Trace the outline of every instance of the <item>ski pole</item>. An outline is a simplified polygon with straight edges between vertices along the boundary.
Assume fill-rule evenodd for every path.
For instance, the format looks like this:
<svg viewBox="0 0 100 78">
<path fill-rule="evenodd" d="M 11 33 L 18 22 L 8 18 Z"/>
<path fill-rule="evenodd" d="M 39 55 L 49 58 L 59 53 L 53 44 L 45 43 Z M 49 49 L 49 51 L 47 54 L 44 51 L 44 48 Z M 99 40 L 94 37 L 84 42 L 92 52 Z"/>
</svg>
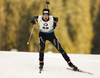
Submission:
<svg viewBox="0 0 100 78">
<path fill-rule="evenodd" d="M 27 45 L 29 45 L 32 34 L 34 29 L 34 24 L 30 35 L 28 40 Z"/>
</svg>

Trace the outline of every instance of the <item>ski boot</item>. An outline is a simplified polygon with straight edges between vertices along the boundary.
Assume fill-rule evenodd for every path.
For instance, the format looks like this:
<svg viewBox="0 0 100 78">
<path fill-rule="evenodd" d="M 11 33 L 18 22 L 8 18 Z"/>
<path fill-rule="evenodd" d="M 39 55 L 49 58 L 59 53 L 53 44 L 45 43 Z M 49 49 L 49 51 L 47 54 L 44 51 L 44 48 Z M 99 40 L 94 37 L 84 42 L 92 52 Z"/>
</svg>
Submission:
<svg viewBox="0 0 100 78">
<path fill-rule="evenodd" d="M 40 72 L 39 72 L 40 74 L 43 68 L 44 64 L 44 62 L 42 61 L 40 61 L 40 67 L 39 65 Z"/>
<path fill-rule="evenodd" d="M 68 63 L 68 64 L 72 69 L 74 71 L 78 71 L 79 70 L 78 67 L 77 67 L 71 62 Z"/>
</svg>

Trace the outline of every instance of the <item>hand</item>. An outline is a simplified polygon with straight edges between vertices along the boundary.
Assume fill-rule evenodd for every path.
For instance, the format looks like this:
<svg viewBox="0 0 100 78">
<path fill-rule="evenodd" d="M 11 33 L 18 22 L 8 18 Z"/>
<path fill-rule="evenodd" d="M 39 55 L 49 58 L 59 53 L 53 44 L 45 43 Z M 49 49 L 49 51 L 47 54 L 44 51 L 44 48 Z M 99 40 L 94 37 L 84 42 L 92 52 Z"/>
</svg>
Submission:
<svg viewBox="0 0 100 78">
<path fill-rule="evenodd" d="M 31 20 L 31 24 L 35 24 L 37 23 L 33 20 Z"/>
</svg>

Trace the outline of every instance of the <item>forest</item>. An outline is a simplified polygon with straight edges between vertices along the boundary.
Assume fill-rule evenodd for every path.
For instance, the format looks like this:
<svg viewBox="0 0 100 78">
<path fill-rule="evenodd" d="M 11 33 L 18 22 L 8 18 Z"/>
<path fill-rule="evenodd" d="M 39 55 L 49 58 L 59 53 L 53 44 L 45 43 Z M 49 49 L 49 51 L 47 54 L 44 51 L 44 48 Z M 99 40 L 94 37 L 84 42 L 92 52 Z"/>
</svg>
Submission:
<svg viewBox="0 0 100 78">
<path fill-rule="evenodd" d="M 34 28 L 31 40 L 29 45 L 27 45 L 27 42 L 29 38 L 33 26 L 30 22 L 34 15 L 35 16 L 42 15 L 42 10 L 45 8 L 47 8 L 46 3 L 46 1 L 49 1 L 50 3 L 49 7 L 50 11 L 50 15 L 53 15 L 54 17 L 58 17 L 59 21 L 58 20 L 57 26 L 54 31 L 56 36 L 61 44 L 62 48 L 68 53 L 81 54 L 100 54 L 100 0 L 0 0 L 0 51 L 9 51 L 12 49 L 17 49 L 18 51 L 33 52 L 39 52 L 40 47 L 39 44 L 39 25 L 36 21 L 36 24 Z M 57 53 L 59 53 L 58 52 L 54 46 L 48 41 L 46 41 L 46 43 L 45 52 L 50 51 Z"/>
</svg>

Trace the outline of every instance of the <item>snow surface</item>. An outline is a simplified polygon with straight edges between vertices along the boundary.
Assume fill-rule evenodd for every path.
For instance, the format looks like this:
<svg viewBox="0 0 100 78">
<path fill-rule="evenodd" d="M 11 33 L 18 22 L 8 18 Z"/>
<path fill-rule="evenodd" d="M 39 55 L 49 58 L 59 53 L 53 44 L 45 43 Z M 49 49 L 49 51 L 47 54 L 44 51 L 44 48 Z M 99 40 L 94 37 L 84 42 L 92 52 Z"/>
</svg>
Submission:
<svg viewBox="0 0 100 78">
<path fill-rule="evenodd" d="M 60 53 L 45 53 L 45 57 L 44 61 L 45 63 L 44 68 L 41 74 L 39 72 L 39 62 L 38 57 L 39 59 L 38 52 L 33 53 L 31 52 L 10 52 L 0 51 L 0 78 L 100 78 L 100 55 L 92 55 L 76 54 L 68 54 L 71 59 L 73 63 L 81 69 L 85 71 L 87 71 L 93 73 L 93 75 L 88 75 L 90 74 L 76 72 L 67 70 L 66 68 L 69 67 L 62 57 Z"/>
</svg>

